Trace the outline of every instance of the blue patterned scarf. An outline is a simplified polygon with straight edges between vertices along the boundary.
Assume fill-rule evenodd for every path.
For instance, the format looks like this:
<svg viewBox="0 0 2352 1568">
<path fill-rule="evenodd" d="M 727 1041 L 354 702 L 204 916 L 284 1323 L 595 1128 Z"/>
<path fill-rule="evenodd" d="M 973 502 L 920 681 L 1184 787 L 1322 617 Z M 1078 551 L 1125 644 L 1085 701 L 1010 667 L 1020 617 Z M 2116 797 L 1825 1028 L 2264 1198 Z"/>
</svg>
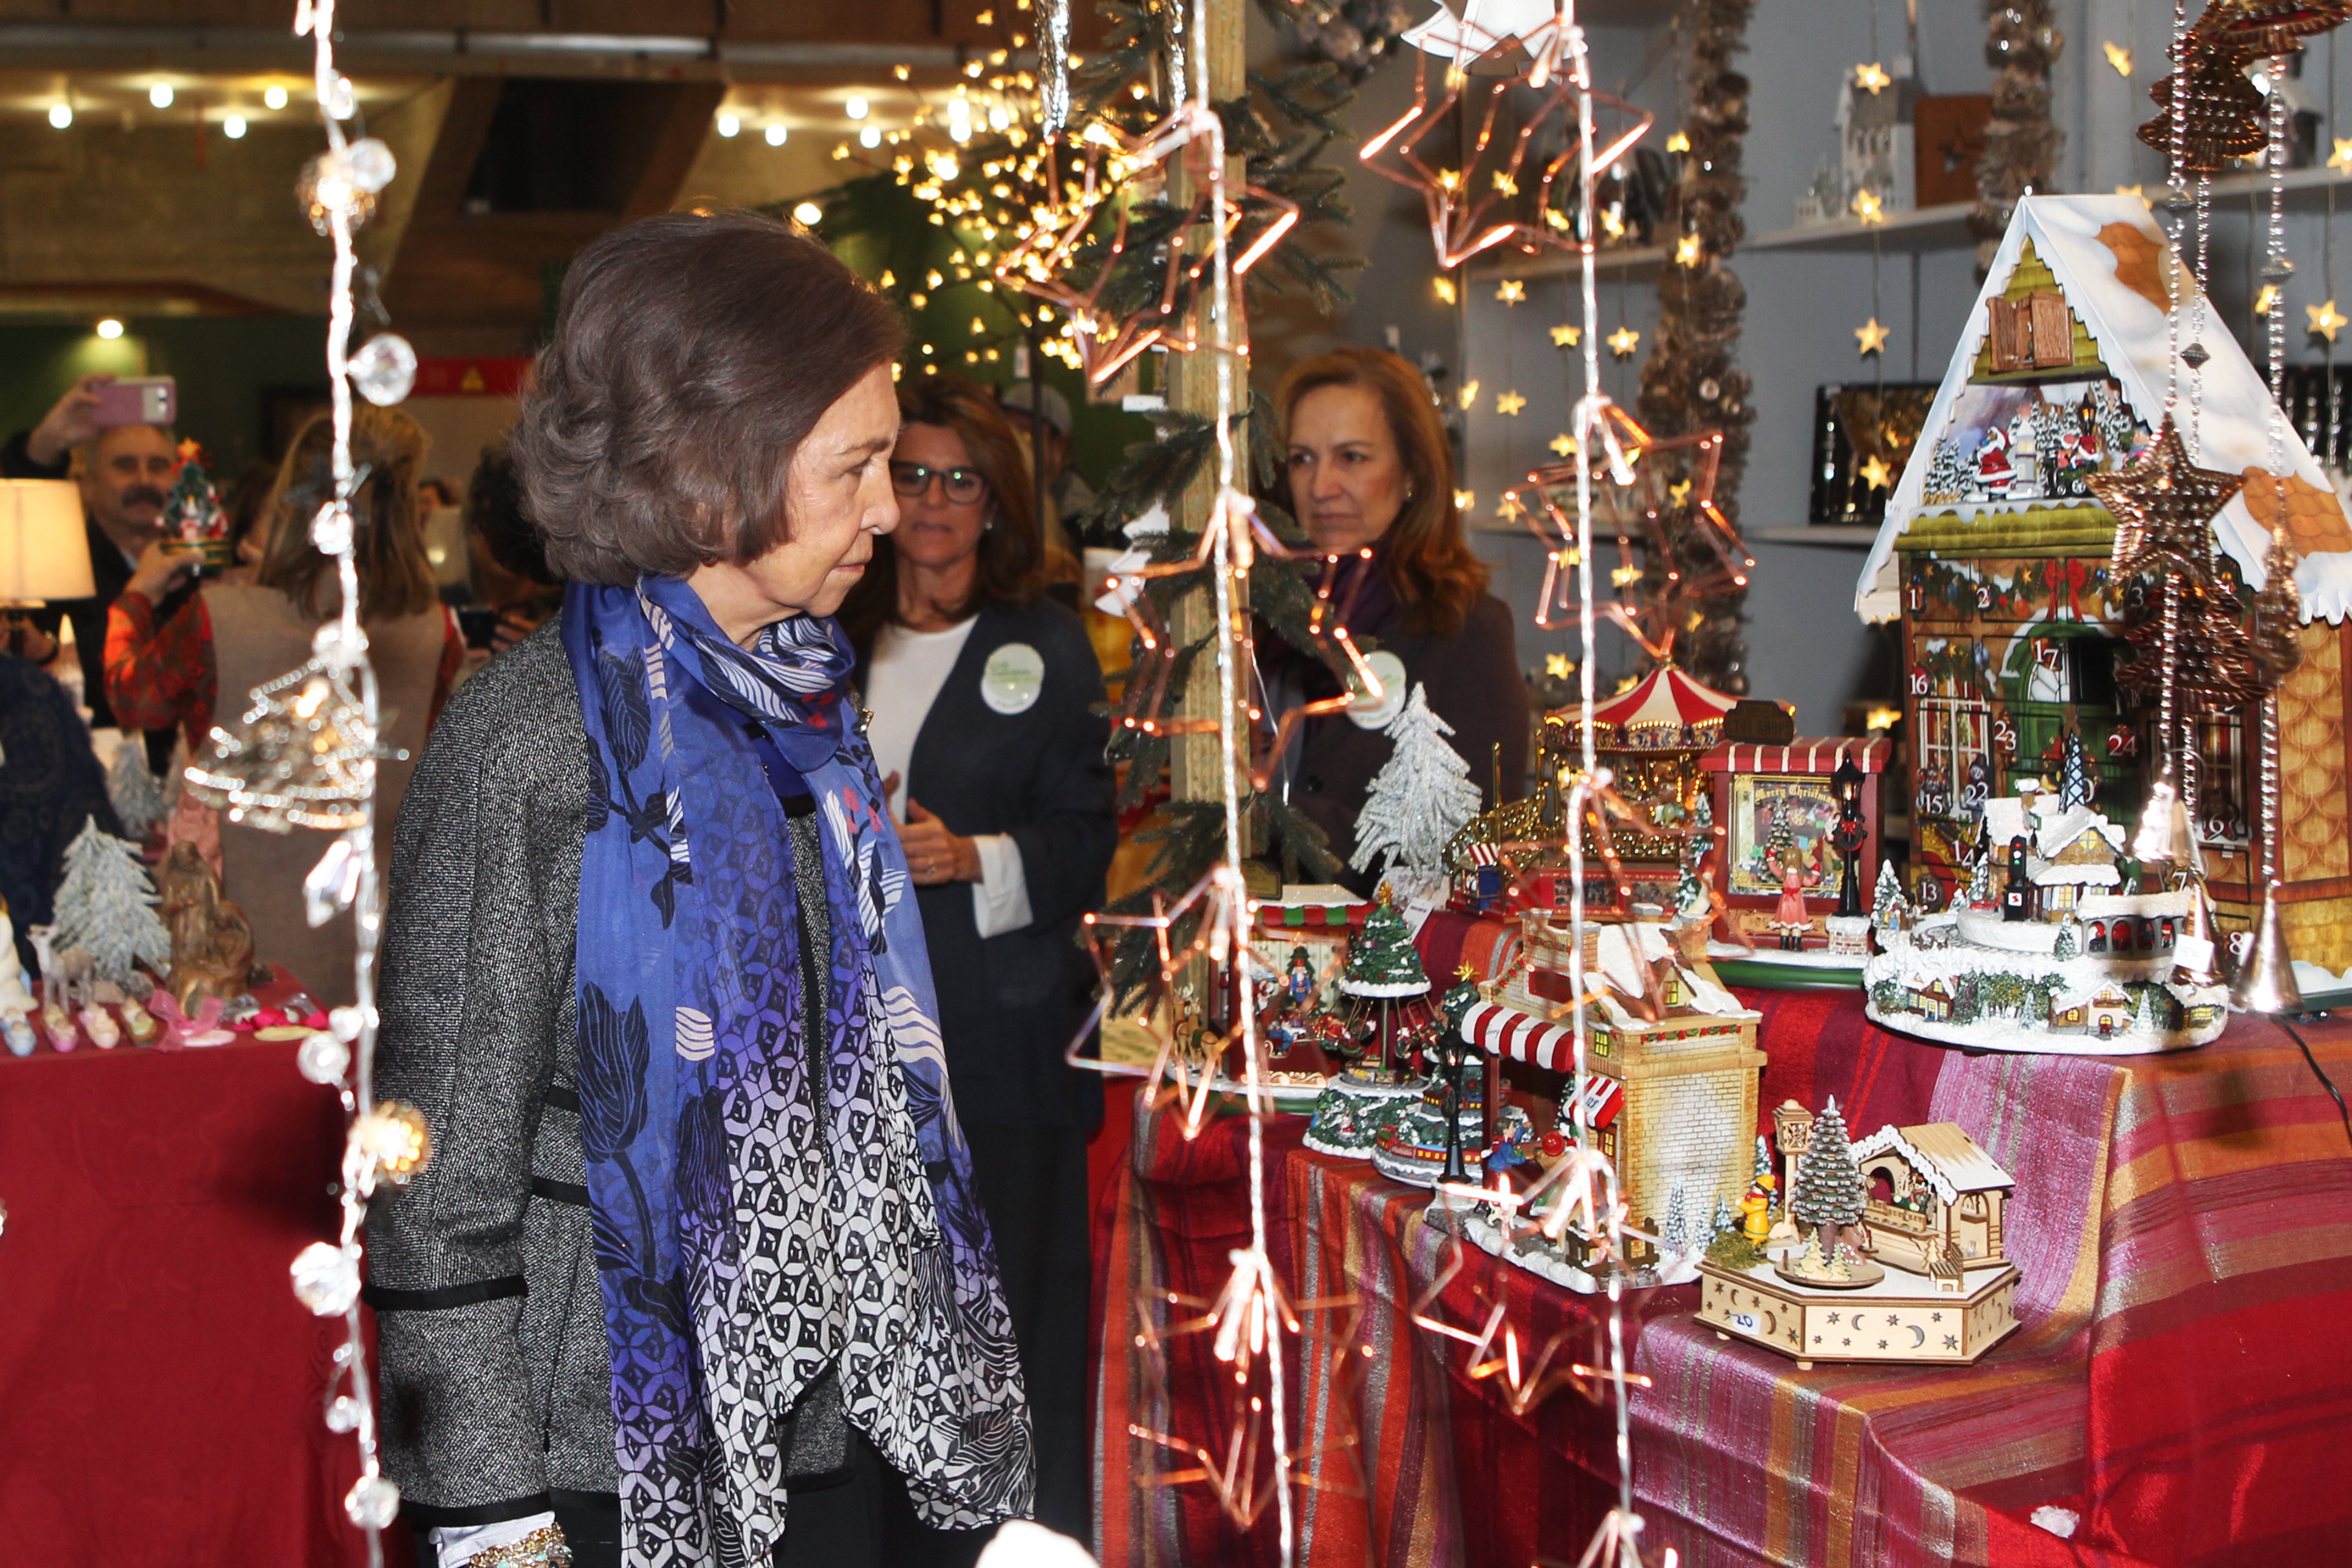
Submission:
<svg viewBox="0 0 2352 1568">
<path fill-rule="evenodd" d="M 906 1480 L 919 1513 L 938 1527 L 971 1527 L 1027 1511 L 1033 1482 L 1030 1437 L 1014 1344 L 949 1094 L 926 949 L 900 850 L 845 689 L 852 653 L 833 621 L 793 618 L 766 629 L 750 652 L 730 643 L 682 580 L 646 578 L 635 590 L 573 585 L 562 624 L 590 740 L 592 776 L 576 941 L 581 1116 L 612 1371 L 626 1562 L 634 1568 L 764 1566 L 784 1527 L 783 1421 L 813 1380 L 837 1369 L 845 1414 Z M 831 950 L 804 965 L 794 852 L 771 770 L 779 755 L 816 800 Z M 803 976 L 822 965 L 825 1038 L 806 1037 Z"/>
</svg>

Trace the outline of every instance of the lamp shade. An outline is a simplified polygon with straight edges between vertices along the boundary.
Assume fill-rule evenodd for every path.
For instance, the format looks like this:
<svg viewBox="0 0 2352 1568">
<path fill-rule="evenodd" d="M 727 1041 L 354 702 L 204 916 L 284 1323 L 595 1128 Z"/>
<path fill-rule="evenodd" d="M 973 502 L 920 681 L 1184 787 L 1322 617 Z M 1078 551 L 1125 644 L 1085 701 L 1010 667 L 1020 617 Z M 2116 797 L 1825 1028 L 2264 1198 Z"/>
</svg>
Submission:
<svg viewBox="0 0 2352 1568">
<path fill-rule="evenodd" d="M 25 603 L 89 597 L 96 592 L 79 487 L 66 480 L 0 480 L 0 603 Z"/>
</svg>

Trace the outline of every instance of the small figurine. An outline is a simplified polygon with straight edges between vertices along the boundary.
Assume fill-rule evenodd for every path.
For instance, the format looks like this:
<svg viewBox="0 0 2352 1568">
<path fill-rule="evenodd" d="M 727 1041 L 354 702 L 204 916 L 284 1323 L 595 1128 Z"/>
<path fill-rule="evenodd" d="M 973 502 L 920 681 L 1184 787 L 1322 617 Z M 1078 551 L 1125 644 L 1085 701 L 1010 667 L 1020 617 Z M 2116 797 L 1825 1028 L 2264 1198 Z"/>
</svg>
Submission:
<svg viewBox="0 0 2352 1568">
<path fill-rule="evenodd" d="M 162 1032 L 162 1024 L 137 999 L 126 998 L 121 1008 L 123 1028 L 134 1044 L 142 1047 L 152 1044 Z"/>
<path fill-rule="evenodd" d="M 36 1035 L 26 1014 L 16 1012 L 0 1014 L 0 1036 L 5 1036 L 5 1045 L 10 1053 L 20 1058 L 31 1055 L 37 1042 Z"/>
<path fill-rule="evenodd" d="M 21 1014 L 34 1009 L 36 1000 L 25 986 L 21 965 L 15 945 L 13 926 L 5 897 L 0 899 L 0 1014 Z"/>
<path fill-rule="evenodd" d="M 1789 951 L 1801 951 L 1803 937 L 1811 927 L 1811 919 L 1806 908 L 1804 890 L 1809 882 L 1819 882 L 1818 874 L 1807 873 L 1802 850 L 1792 840 L 1783 844 L 1779 858 L 1781 873 L 1781 891 L 1770 927 L 1779 933 L 1780 948 Z"/>
<path fill-rule="evenodd" d="M 239 907 L 221 897 L 218 877 L 191 842 L 174 842 L 161 870 L 161 910 L 172 934 L 171 990 L 183 1013 L 203 998 L 231 998 L 246 993 L 253 967 L 253 934 L 248 921 Z"/>
<path fill-rule="evenodd" d="M 54 1049 L 62 1054 L 76 1050 L 80 1041 L 71 1017 L 61 1005 L 52 1002 L 45 1006 L 42 1011 L 43 1030 L 48 1035 Z"/>
<path fill-rule="evenodd" d="M 103 1007 L 93 1001 L 84 1005 L 78 1012 L 79 1021 L 93 1045 L 101 1050 L 110 1050 L 119 1045 L 122 1037 L 121 1030 Z"/>
</svg>

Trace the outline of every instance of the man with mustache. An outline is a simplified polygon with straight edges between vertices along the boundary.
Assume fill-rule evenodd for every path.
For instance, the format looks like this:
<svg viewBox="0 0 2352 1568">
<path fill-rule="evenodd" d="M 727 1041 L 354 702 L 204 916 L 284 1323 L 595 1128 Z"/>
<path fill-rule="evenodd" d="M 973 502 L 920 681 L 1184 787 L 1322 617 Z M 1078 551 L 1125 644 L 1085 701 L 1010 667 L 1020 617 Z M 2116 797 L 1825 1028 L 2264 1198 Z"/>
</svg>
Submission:
<svg viewBox="0 0 2352 1568">
<path fill-rule="evenodd" d="M 70 620 L 83 674 L 83 698 L 96 727 L 116 723 L 104 692 L 103 664 L 108 608 L 135 578 L 158 600 L 157 622 L 168 620 L 189 597 L 185 565 L 163 560 L 159 524 L 177 458 L 173 432 L 153 425 L 98 426 L 95 416 L 100 391 L 115 378 L 93 374 L 77 382 L 33 430 L 14 434 L 0 450 L 0 476 L 14 478 L 76 478 L 83 499 L 95 591 L 89 599 L 56 601 L 28 617 L 43 636 L 21 649 L 37 662 L 54 652 L 53 639 L 60 620 Z M 151 765 L 168 759 L 171 735 L 167 730 L 150 741 Z M 83 458 L 76 473 L 72 460 L 78 450 Z"/>
</svg>

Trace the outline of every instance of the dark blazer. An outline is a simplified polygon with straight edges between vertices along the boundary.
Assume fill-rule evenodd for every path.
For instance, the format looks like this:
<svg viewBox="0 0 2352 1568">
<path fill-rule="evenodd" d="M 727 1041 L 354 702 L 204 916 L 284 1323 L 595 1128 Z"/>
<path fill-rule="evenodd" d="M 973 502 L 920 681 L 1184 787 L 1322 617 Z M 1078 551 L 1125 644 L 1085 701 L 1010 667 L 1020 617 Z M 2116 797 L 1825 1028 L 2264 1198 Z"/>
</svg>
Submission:
<svg viewBox="0 0 2352 1568">
<path fill-rule="evenodd" d="M 1105 756 L 1109 723 L 1093 710 L 1107 700 L 1099 665 L 1079 617 L 1059 603 L 1042 599 L 1024 610 L 987 602 L 918 735 L 907 779 L 908 794 L 959 835 L 1007 834 L 1018 844 L 1034 921 L 1024 929 L 984 940 L 978 936 L 970 883 L 950 883 L 918 890 L 957 1113 L 967 1122 L 1093 1128 L 1102 1114 L 1098 1077 L 1066 1066 L 1062 1055 L 1089 1010 L 1095 970 L 1076 940 L 1080 915 L 1099 905 L 1117 837 L 1111 770 Z M 1012 643 L 1027 643 L 1041 654 L 1045 672 L 1038 699 L 1022 714 L 997 714 L 982 697 L 982 677 L 992 653 Z M 871 647 L 860 651 L 857 679 L 864 687 Z"/>
<path fill-rule="evenodd" d="M 1487 592 L 1471 605 L 1461 630 L 1451 635 L 1414 635 L 1397 627 L 1380 632 L 1377 644 L 1401 660 L 1407 673 L 1407 696 L 1413 684 L 1425 685 L 1429 706 L 1454 730 L 1450 742 L 1467 763 L 1487 809 L 1495 806 L 1493 747 L 1500 743 L 1504 799 L 1518 799 L 1526 790 L 1530 731 L 1528 694 L 1517 661 L 1512 613 L 1503 601 Z M 1355 822 L 1363 809 L 1372 779 L 1390 758 L 1393 744 L 1383 731 L 1363 728 L 1341 713 L 1315 722 L 1307 732 L 1292 786 L 1290 803 L 1326 831 L 1331 850 L 1344 863 L 1354 850 Z M 1351 870 L 1344 877 L 1352 885 L 1371 880 Z"/>
</svg>

